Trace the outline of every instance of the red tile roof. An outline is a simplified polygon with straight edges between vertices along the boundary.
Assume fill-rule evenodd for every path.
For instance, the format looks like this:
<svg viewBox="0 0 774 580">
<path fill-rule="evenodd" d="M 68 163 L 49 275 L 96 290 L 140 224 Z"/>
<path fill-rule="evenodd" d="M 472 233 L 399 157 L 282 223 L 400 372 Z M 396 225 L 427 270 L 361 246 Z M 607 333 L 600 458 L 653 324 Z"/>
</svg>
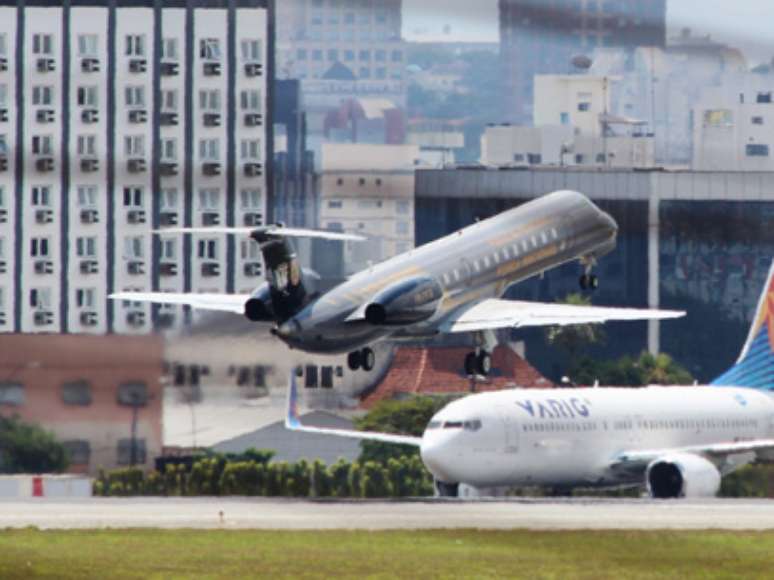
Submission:
<svg viewBox="0 0 774 580">
<path fill-rule="evenodd" d="M 381 382 L 361 398 L 361 407 L 370 408 L 380 400 L 395 398 L 399 394 L 422 394 L 463 393 L 470 392 L 471 384 L 464 371 L 464 358 L 471 349 L 464 347 L 397 347 L 390 369 Z M 476 383 L 476 391 L 489 391 L 510 388 L 554 388 L 554 384 L 542 375 L 524 359 L 511 349 L 504 346 L 498 346 L 492 356 L 493 373 L 487 380 Z"/>
</svg>

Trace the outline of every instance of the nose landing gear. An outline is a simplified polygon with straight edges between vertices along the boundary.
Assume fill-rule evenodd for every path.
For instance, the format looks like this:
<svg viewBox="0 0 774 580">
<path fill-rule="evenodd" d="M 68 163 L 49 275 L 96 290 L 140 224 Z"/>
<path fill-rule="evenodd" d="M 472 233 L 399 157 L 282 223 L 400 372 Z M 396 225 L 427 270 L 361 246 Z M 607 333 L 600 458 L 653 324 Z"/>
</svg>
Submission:
<svg viewBox="0 0 774 580">
<path fill-rule="evenodd" d="M 592 256 L 580 258 L 580 262 L 584 269 L 584 273 L 579 278 L 579 285 L 582 290 L 589 290 L 593 291 L 597 289 L 599 285 L 599 282 L 597 276 L 591 273 L 593 268 L 596 264 L 596 258 Z"/>
<path fill-rule="evenodd" d="M 474 340 L 477 346 L 475 351 L 471 352 L 466 355 L 464 364 L 466 374 L 470 376 L 475 376 L 477 375 L 486 377 L 490 374 L 492 367 L 492 359 L 491 354 L 497 346 L 497 337 L 493 330 L 485 330 L 474 332 Z"/>
<path fill-rule="evenodd" d="M 348 353 L 347 363 L 349 369 L 354 371 L 362 369 L 367 372 L 372 370 L 375 365 L 375 355 L 372 349 L 368 347 Z"/>
</svg>

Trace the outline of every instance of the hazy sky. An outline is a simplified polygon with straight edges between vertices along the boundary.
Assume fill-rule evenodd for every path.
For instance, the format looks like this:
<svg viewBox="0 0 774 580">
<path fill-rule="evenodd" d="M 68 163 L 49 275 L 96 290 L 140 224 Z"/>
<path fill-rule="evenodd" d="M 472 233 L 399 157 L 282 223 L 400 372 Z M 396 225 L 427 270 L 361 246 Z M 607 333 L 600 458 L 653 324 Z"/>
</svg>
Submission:
<svg viewBox="0 0 774 580">
<path fill-rule="evenodd" d="M 685 26 L 692 28 L 696 33 L 709 33 L 716 39 L 744 49 L 753 61 L 769 60 L 774 54 L 774 0 L 668 0 L 668 25 L 673 32 Z M 497 0 L 404 0 L 404 32 L 408 39 L 428 38 L 468 41 L 496 41 L 498 37 L 497 10 Z M 443 30 L 448 25 L 449 33 L 444 35 Z"/>
</svg>

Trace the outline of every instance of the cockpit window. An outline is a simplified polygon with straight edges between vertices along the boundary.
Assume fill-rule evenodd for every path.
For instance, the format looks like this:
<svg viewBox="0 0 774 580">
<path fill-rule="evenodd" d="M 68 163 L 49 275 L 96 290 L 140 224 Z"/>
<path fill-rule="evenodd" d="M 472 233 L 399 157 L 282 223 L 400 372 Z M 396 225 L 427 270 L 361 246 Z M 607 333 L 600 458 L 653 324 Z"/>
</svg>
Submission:
<svg viewBox="0 0 774 580">
<path fill-rule="evenodd" d="M 474 420 L 469 420 L 464 422 L 464 428 L 465 430 L 476 431 L 482 428 L 482 423 L 480 420 L 476 419 Z"/>
<path fill-rule="evenodd" d="M 446 421 L 443 426 L 444 429 L 461 429 L 463 426 L 463 422 L 461 421 Z"/>
<path fill-rule="evenodd" d="M 426 429 L 437 429 L 441 427 L 442 423 L 441 421 L 430 421 L 427 426 Z"/>
</svg>

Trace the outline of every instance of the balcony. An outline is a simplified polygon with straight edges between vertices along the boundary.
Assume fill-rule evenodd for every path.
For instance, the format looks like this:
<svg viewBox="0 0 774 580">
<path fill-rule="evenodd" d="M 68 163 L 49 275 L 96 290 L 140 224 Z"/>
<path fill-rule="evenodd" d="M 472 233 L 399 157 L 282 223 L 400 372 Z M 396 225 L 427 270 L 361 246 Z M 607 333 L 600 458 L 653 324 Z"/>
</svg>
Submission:
<svg viewBox="0 0 774 580">
<path fill-rule="evenodd" d="M 165 161 L 160 163 L 159 169 L 161 176 L 166 177 L 176 176 L 178 173 L 178 165 L 177 163 Z"/>
<path fill-rule="evenodd" d="M 37 310 L 33 316 L 33 322 L 35 326 L 47 326 L 53 324 L 53 312 L 45 310 Z"/>
<path fill-rule="evenodd" d="M 99 271 L 99 266 L 97 260 L 82 260 L 79 265 L 80 273 L 84 275 L 88 275 L 97 274 Z"/>
<path fill-rule="evenodd" d="M 131 59 L 129 62 L 129 73 L 143 73 L 147 71 L 147 61 L 144 59 Z"/>
<path fill-rule="evenodd" d="M 146 223 L 146 214 L 145 210 L 139 210 L 135 209 L 127 212 L 127 222 L 132 225 L 138 225 Z"/>
<path fill-rule="evenodd" d="M 36 64 L 36 68 L 37 72 L 42 73 L 54 72 L 56 68 L 54 59 L 45 57 L 37 58 Z"/>
<path fill-rule="evenodd" d="M 140 173 L 145 172 L 147 168 L 146 161 L 141 158 L 135 158 L 133 159 L 129 159 L 127 163 L 127 168 L 128 172 L 133 173 Z"/>
<path fill-rule="evenodd" d="M 81 71 L 84 73 L 94 73 L 100 71 L 100 64 L 98 59 L 94 58 L 83 58 L 81 61 Z"/>
<path fill-rule="evenodd" d="M 134 327 L 140 327 L 144 326 L 145 322 L 145 313 L 141 311 L 132 311 L 127 313 L 126 317 L 126 321 L 129 326 Z"/>
<path fill-rule="evenodd" d="M 205 262 L 201 264 L 201 275 L 204 277 L 214 277 L 219 276 L 220 272 L 220 264 L 216 262 Z"/>
<path fill-rule="evenodd" d="M 147 114 L 146 110 L 140 109 L 136 109 L 134 110 L 130 110 L 128 114 L 128 119 L 129 123 L 135 124 L 139 124 L 147 122 Z"/>
<path fill-rule="evenodd" d="M 206 76 L 220 76 L 221 72 L 221 67 L 220 63 L 216 62 L 205 62 L 203 65 L 203 74 Z"/>
<path fill-rule="evenodd" d="M 98 159 L 94 158 L 83 158 L 80 162 L 80 168 L 82 172 L 86 173 L 90 173 L 98 171 L 99 167 L 99 163 Z"/>
<path fill-rule="evenodd" d="M 243 222 L 244 226 L 249 227 L 254 227 L 262 225 L 262 213 L 252 212 L 244 214 L 243 218 Z"/>
<path fill-rule="evenodd" d="M 257 262 L 250 262 L 244 264 L 243 270 L 245 277 L 259 277 L 261 274 L 261 264 Z"/>
<path fill-rule="evenodd" d="M 35 261 L 34 266 L 34 273 L 40 275 L 44 275 L 53 274 L 53 262 L 49 260 L 45 259 L 40 259 Z"/>
<path fill-rule="evenodd" d="M 145 266 L 144 262 L 138 260 L 134 260 L 127 263 L 127 271 L 129 275 L 145 275 Z"/>
<path fill-rule="evenodd" d="M 245 177 L 258 177 L 262 175 L 262 164 L 255 162 L 251 162 L 249 163 L 245 163 L 243 169 Z"/>
<path fill-rule="evenodd" d="M 80 321 L 81 325 L 88 327 L 92 327 L 97 326 L 98 322 L 98 313 L 91 311 L 85 311 L 80 313 Z"/>
<path fill-rule="evenodd" d="M 248 77 L 256 77 L 262 75 L 263 71 L 263 66 L 259 63 L 246 63 L 244 66 L 245 75 Z"/>
<path fill-rule="evenodd" d="M 248 113 L 244 115 L 244 123 L 246 127 L 260 127 L 263 123 L 263 119 L 261 114 L 257 113 Z"/>
<path fill-rule="evenodd" d="M 174 62 L 161 62 L 160 74 L 163 76 L 177 76 L 179 73 L 179 67 L 178 63 Z"/>
<path fill-rule="evenodd" d="M 174 126 L 178 125 L 178 114 L 173 112 L 162 112 L 159 117 L 159 121 L 162 126 Z"/>
<path fill-rule="evenodd" d="M 202 171 L 203 175 L 208 176 L 219 176 L 221 173 L 221 167 L 220 163 L 214 162 L 207 162 L 202 165 Z"/>
<path fill-rule="evenodd" d="M 51 157 L 40 157 L 35 162 L 35 167 L 37 171 L 42 173 L 54 171 L 54 159 Z"/>
<path fill-rule="evenodd" d="M 98 110 L 94 109 L 84 109 L 81 114 L 81 118 L 83 123 L 90 124 L 97 123 L 99 120 L 99 114 Z"/>
<path fill-rule="evenodd" d="M 220 225 L 220 215 L 216 212 L 204 212 L 202 215 L 202 225 L 206 227 L 212 226 L 216 226 Z"/>
<path fill-rule="evenodd" d="M 162 212 L 159 217 L 160 225 L 165 227 L 174 226 L 178 225 L 178 214 L 174 212 Z"/>
<path fill-rule="evenodd" d="M 35 220 L 37 224 L 48 224 L 53 223 L 53 210 L 49 209 L 38 209 L 35 213 Z"/>
<path fill-rule="evenodd" d="M 159 266 L 159 275 L 166 277 L 176 276 L 178 273 L 178 267 L 176 263 L 172 262 L 161 262 Z"/>
<path fill-rule="evenodd" d="M 98 215 L 98 211 L 95 209 L 83 209 L 80 213 L 80 220 L 82 224 L 96 224 L 99 220 Z"/>
<path fill-rule="evenodd" d="M 221 115 L 218 113 L 204 113 L 203 118 L 203 123 L 205 127 L 219 127 L 221 124 Z"/>
</svg>

